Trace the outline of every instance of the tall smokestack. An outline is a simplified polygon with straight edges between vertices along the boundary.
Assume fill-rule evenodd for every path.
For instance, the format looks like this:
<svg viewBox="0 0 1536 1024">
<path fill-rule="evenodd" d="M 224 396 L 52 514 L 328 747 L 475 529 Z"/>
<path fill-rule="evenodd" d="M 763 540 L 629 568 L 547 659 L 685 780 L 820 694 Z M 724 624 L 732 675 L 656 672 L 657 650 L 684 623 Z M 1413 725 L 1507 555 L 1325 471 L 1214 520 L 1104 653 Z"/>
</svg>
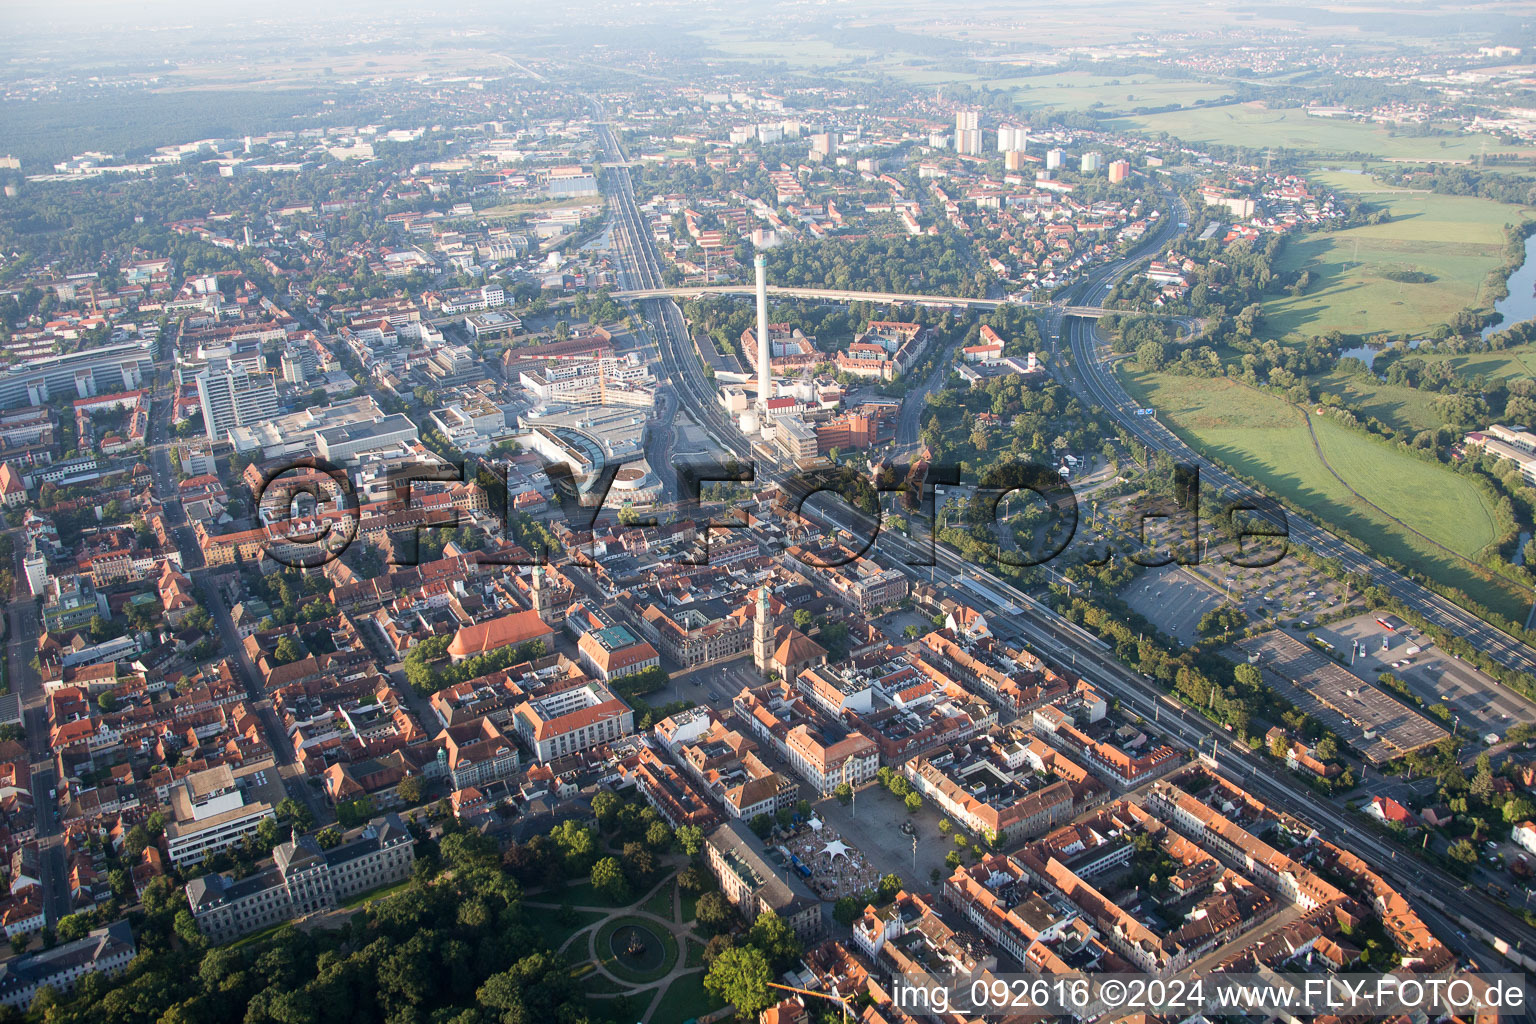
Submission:
<svg viewBox="0 0 1536 1024">
<path fill-rule="evenodd" d="M 767 307 L 766 276 L 766 261 L 764 255 L 758 254 L 755 258 L 757 317 L 757 345 L 759 406 L 766 413 L 768 400 L 771 394 L 770 346 Z"/>
</svg>

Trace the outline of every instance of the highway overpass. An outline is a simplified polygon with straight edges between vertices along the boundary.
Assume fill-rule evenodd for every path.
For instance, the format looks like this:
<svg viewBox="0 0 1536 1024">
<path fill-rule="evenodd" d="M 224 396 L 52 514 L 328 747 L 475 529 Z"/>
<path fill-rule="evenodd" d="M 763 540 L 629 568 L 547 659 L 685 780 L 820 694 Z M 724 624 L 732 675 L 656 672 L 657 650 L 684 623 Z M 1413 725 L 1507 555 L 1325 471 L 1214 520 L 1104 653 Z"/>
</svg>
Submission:
<svg viewBox="0 0 1536 1024">
<path fill-rule="evenodd" d="M 885 304 L 917 304 L 934 306 L 990 309 L 1008 305 L 1020 305 L 1043 313 L 1053 311 L 1061 315 L 1095 319 L 1118 312 L 1097 306 L 1073 305 L 1028 301 L 1019 302 L 1009 299 L 961 297 L 935 294 L 922 294 L 792 287 L 768 285 L 769 294 L 783 297 L 845 302 L 867 301 Z M 696 298 L 707 294 L 749 297 L 755 293 L 752 285 L 697 285 L 684 287 L 619 290 L 610 293 L 613 298 L 620 300 L 635 300 L 669 298 L 674 299 Z M 1178 319 L 1170 314 L 1137 314 Z"/>
</svg>

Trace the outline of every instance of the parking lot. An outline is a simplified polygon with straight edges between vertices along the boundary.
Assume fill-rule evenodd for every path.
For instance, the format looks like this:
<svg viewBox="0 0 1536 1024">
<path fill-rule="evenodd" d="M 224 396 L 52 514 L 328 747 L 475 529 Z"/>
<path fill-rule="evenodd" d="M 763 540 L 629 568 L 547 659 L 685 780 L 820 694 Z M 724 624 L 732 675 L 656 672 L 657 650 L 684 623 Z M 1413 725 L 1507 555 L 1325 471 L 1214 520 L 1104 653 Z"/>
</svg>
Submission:
<svg viewBox="0 0 1536 1024">
<path fill-rule="evenodd" d="M 1390 673 L 1405 682 L 1413 694 L 1423 700 L 1425 708 L 1443 702 L 1465 727 L 1473 729 L 1479 736 L 1503 732 L 1515 721 L 1536 722 L 1536 706 L 1465 662 L 1440 650 L 1413 630 L 1386 631 L 1373 614 L 1368 613 L 1312 630 L 1316 635 L 1329 641 L 1348 658 L 1351 642 L 1360 640 L 1365 650 L 1356 656 L 1352 671 L 1373 682 L 1383 673 Z M 1412 655 L 1406 653 L 1411 646 L 1420 646 L 1422 651 Z"/>
<path fill-rule="evenodd" d="M 1165 633 L 1187 646 L 1201 639 L 1196 628 L 1202 616 L 1223 604 L 1223 595 L 1182 567 L 1171 565 L 1150 569 L 1133 579 L 1123 595 L 1129 605 Z"/>
<path fill-rule="evenodd" d="M 1303 712 L 1312 716 L 1358 749 L 1371 763 L 1380 763 L 1436 742 L 1448 734 L 1445 728 L 1338 664 L 1330 655 L 1278 629 L 1240 643 L 1237 647 L 1251 657 L 1256 655 L 1267 680 Z"/>
</svg>

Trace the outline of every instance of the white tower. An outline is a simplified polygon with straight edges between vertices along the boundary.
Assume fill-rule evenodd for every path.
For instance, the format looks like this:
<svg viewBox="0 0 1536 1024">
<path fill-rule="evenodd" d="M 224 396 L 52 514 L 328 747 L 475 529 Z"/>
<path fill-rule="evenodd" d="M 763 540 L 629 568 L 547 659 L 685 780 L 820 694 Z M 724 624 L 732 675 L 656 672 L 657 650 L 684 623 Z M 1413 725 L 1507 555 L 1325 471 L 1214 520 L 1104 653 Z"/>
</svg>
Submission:
<svg viewBox="0 0 1536 1024">
<path fill-rule="evenodd" d="M 761 414 L 760 422 L 767 425 L 767 402 L 771 396 L 771 374 L 770 363 L 771 345 L 768 325 L 765 257 L 759 253 L 755 259 L 757 318 L 757 342 L 758 403 Z"/>
</svg>

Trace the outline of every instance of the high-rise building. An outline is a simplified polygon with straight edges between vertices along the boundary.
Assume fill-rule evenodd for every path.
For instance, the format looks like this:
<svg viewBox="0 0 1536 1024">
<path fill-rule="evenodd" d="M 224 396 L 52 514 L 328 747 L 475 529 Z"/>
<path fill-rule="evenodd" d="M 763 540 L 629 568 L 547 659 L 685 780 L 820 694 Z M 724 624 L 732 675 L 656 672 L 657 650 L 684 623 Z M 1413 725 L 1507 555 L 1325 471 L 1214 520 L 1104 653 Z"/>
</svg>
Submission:
<svg viewBox="0 0 1536 1024">
<path fill-rule="evenodd" d="M 1003 126 L 998 129 L 998 152 L 1022 152 L 1027 149 L 1028 129 L 1019 127 Z"/>
<path fill-rule="evenodd" d="M 224 365 L 218 366 L 211 365 L 197 376 L 196 381 L 208 439 L 215 442 L 223 441 L 231 428 L 255 424 L 272 418 L 278 412 L 278 400 L 274 381 L 270 374 L 249 372 L 244 365 Z"/>
<path fill-rule="evenodd" d="M 974 110 L 964 110 L 956 112 L 955 148 L 956 152 L 963 155 L 980 155 L 982 146 L 981 135 L 979 128 L 979 113 Z"/>
<path fill-rule="evenodd" d="M 836 133 L 826 132 L 812 135 L 810 152 L 825 157 L 835 156 L 838 150 L 838 137 Z"/>
<path fill-rule="evenodd" d="M 1046 152 L 1046 161 L 1045 165 L 1047 170 L 1052 170 L 1059 169 L 1063 165 L 1065 158 L 1065 151 L 1059 148 L 1054 148 Z"/>
<path fill-rule="evenodd" d="M 1128 177 L 1130 166 L 1128 161 L 1122 159 L 1114 161 L 1109 164 L 1108 173 L 1109 181 L 1113 183 L 1123 182 Z"/>
<path fill-rule="evenodd" d="M 1005 169 L 1009 171 L 1017 171 L 1022 170 L 1028 161 L 1024 153 L 1017 150 L 1007 152 L 1004 156 L 1005 162 Z"/>
<path fill-rule="evenodd" d="M 1102 153 L 1096 152 L 1089 152 L 1083 154 L 1080 159 L 1080 173 L 1088 174 L 1095 173 L 1104 167 L 1104 158 Z"/>
</svg>

